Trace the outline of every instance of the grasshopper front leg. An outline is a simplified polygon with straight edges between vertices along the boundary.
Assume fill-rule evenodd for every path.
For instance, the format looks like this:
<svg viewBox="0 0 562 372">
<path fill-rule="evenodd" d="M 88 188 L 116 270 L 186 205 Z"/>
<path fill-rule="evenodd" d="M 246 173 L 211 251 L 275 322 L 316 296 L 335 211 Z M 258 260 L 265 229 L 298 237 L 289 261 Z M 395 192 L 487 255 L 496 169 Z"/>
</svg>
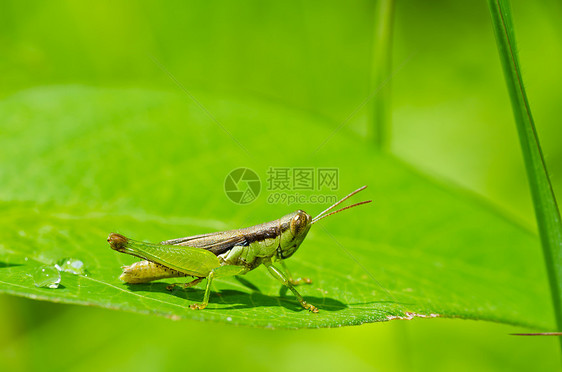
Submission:
<svg viewBox="0 0 562 372">
<path fill-rule="evenodd" d="M 263 262 L 263 263 L 274 278 L 278 280 L 290 289 L 294 294 L 301 305 L 306 309 L 314 313 L 318 313 L 318 308 L 311 304 L 307 303 L 304 299 L 296 289 L 289 279 L 278 269 L 269 261 Z"/>
</svg>

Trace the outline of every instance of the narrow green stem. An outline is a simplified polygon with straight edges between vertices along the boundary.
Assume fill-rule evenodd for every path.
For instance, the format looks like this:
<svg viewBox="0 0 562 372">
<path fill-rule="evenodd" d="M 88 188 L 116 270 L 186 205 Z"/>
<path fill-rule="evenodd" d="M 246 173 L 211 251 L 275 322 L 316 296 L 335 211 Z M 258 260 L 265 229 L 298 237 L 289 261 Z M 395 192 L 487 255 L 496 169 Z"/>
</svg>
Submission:
<svg viewBox="0 0 562 372">
<path fill-rule="evenodd" d="M 549 280 L 554 308 L 558 329 L 562 331 L 562 227 L 560 214 L 545 163 L 521 76 L 517 54 L 510 8 L 508 0 L 488 0 L 493 25 L 506 82 L 510 96 L 530 187 Z M 562 349 L 562 337 L 559 343 Z"/>
<path fill-rule="evenodd" d="M 391 116 L 390 97 L 391 94 L 389 81 L 390 77 L 391 53 L 392 45 L 392 35 L 394 7 L 394 0 L 379 0 L 376 5 L 374 24 L 374 33 L 372 61 L 372 71 L 370 91 L 374 94 L 373 105 L 371 111 L 371 123 L 375 144 L 379 149 L 383 149 L 388 143 L 389 139 L 389 134 L 387 129 L 390 125 Z"/>
</svg>

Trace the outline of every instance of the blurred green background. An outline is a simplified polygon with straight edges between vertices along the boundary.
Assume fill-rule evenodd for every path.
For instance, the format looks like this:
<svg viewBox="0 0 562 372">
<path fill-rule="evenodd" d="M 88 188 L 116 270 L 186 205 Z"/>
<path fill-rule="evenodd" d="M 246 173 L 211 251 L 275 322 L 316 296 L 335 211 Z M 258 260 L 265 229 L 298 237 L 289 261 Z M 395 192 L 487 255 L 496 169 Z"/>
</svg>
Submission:
<svg viewBox="0 0 562 372">
<path fill-rule="evenodd" d="M 0 6 L 0 99 L 31 87 L 73 84 L 104 87 L 144 87 L 177 92 L 180 88 L 153 62 L 155 58 L 187 88 L 233 95 L 254 95 L 321 115 L 336 128 L 369 94 L 375 1 L 335 2 L 292 1 L 280 2 L 244 1 L 97 2 L 93 5 L 73 1 L 23 2 L 3 0 Z M 239 328 L 192 321 L 179 322 L 107 310 L 39 302 L 2 295 L 0 301 L 0 359 L 7 370 L 68 369 L 143 370 L 208 368 L 278 370 L 294 369 L 421 370 L 552 370 L 559 367 L 559 357 L 555 338 L 518 338 L 507 334 L 522 329 L 490 323 L 441 319 L 388 322 L 340 329 L 281 331 Z M 477 193 L 523 224 L 534 229 L 534 218 L 512 115 L 485 2 L 425 1 L 401 1 L 396 6 L 392 76 L 392 121 L 390 146 L 393 153 L 435 177 Z M 562 129 L 557 123 L 562 114 L 561 98 L 562 6 L 557 1 L 511 2 L 527 91 L 557 196 L 562 188 Z M 358 111 L 343 130 L 363 134 L 367 133 L 368 107 Z"/>
</svg>

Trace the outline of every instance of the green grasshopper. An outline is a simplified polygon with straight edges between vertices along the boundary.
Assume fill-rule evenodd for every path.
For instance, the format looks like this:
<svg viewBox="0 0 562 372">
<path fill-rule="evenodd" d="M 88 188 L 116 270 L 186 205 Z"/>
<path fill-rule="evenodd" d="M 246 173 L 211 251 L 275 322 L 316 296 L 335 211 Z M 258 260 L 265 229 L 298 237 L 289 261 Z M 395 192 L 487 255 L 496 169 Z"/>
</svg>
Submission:
<svg viewBox="0 0 562 372">
<path fill-rule="evenodd" d="M 159 244 L 154 244 L 136 241 L 112 232 L 107 239 L 112 249 L 144 259 L 124 268 L 120 279 L 127 283 L 145 283 L 160 279 L 190 276 L 196 278 L 188 283 L 173 283 L 166 288 L 172 291 L 175 286 L 186 288 L 194 286 L 206 278 L 206 289 L 202 303 L 189 305 L 191 309 L 205 309 L 209 301 L 211 285 L 214 278 L 245 274 L 263 264 L 274 278 L 290 289 L 304 308 L 317 314 L 318 308 L 306 302 L 294 286 L 303 283 L 311 283 L 310 279 L 293 280 L 282 261 L 292 256 L 299 247 L 313 224 L 326 217 L 356 206 L 371 202 L 371 200 L 361 202 L 327 213 L 350 197 L 366 188 L 364 185 L 343 198 L 313 218 L 304 211 L 299 210 L 273 221 L 241 229 L 192 236 L 164 241 Z M 285 274 L 272 264 L 278 260 L 285 269 Z"/>
</svg>

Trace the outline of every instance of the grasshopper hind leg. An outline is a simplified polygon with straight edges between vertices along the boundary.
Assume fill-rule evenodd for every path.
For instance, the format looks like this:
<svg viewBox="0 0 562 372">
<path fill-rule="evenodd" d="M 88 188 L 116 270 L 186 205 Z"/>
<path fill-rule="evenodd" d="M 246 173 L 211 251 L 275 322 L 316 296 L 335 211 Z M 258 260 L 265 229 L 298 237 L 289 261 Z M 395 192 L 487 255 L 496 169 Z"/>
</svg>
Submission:
<svg viewBox="0 0 562 372">
<path fill-rule="evenodd" d="M 243 274 L 249 270 L 245 267 L 233 265 L 224 265 L 216 268 L 210 271 L 206 278 L 207 280 L 205 292 L 203 302 L 199 304 L 193 304 L 189 307 L 194 310 L 200 310 L 204 309 L 208 306 L 210 295 L 211 285 L 214 278 L 219 277 L 233 276 L 236 275 Z M 200 282 L 203 278 L 199 278 Z"/>
<path fill-rule="evenodd" d="M 193 310 L 201 310 L 205 309 L 208 305 L 210 294 L 210 290 L 212 281 L 215 276 L 215 272 L 213 269 L 206 278 L 207 279 L 206 288 L 204 296 L 203 302 L 199 304 L 191 304 L 189 307 Z"/>
<path fill-rule="evenodd" d="M 195 279 L 190 282 L 186 283 L 173 283 L 167 286 L 166 289 L 170 291 L 172 291 L 176 286 L 184 289 L 192 287 L 196 285 L 201 282 L 204 278 L 205 277 L 200 277 Z"/>
</svg>

